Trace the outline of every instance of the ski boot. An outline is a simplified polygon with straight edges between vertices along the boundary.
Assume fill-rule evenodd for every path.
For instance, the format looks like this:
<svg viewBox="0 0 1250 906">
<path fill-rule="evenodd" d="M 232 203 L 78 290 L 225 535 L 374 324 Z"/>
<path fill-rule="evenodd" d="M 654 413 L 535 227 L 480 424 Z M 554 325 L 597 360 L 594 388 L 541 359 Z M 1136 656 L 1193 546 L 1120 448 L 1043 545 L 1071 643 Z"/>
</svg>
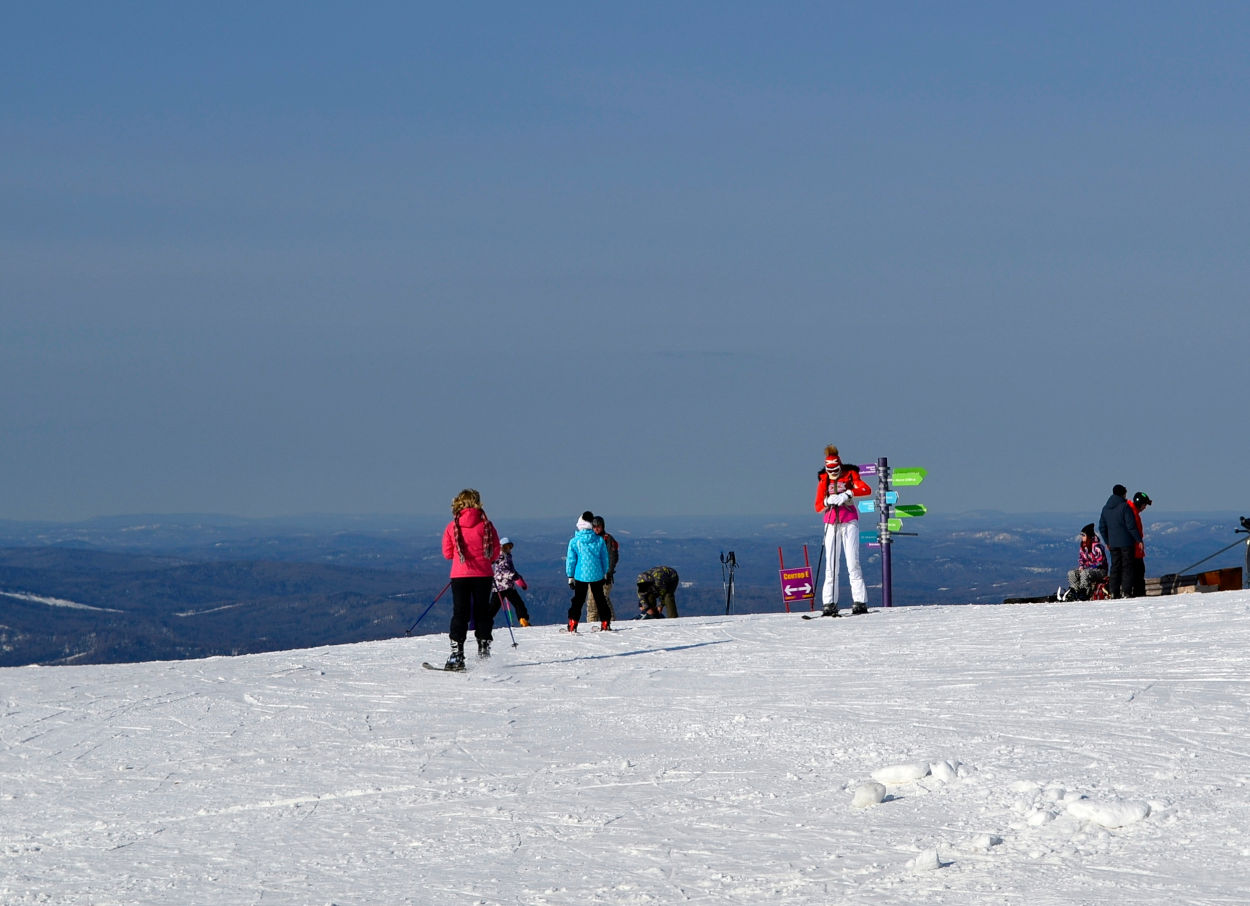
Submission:
<svg viewBox="0 0 1250 906">
<path fill-rule="evenodd" d="M 529 619 L 525 618 L 521 618 L 519 621 L 519 625 L 522 627 L 528 627 L 531 625 Z"/>
<path fill-rule="evenodd" d="M 489 658 L 491 655 L 490 649 L 491 645 L 491 640 L 487 639 L 477 639 L 478 654 L 479 658 Z"/>
<path fill-rule="evenodd" d="M 568 627 L 567 631 L 570 633 L 577 633 L 578 620 L 574 619 L 568 619 Z"/>
<path fill-rule="evenodd" d="M 839 615 L 836 603 L 829 603 L 824 605 L 822 612 L 822 617 L 836 617 Z"/>
<path fill-rule="evenodd" d="M 465 671 L 464 642 L 451 641 L 451 654 L 449 657 L 444 669 L 450 671 Z"/>
<path fill-rule="evenodd" d="M 603 631 L 611 631 L 610 621 L 604 619 L 601 623 L 600 630 Z"/>
<path fill-rule="evenodd" d="M 865 602 L 854 602 L 851 611 L 852 615 L 868 614 L 868 608 Z"/>
</svg>

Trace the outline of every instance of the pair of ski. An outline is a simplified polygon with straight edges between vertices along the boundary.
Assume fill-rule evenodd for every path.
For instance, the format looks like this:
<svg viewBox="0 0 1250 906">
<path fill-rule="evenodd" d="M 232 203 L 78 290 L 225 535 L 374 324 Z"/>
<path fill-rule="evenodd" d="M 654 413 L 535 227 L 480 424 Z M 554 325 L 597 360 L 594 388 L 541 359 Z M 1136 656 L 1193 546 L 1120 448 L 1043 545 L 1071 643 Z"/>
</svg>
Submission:
<svg viewBox="0 0 1250 906">
<path fill-rule="evenodd" d="M 802 620 L 812 620 L 827 617 L 839 618 L 843 616 L 864 615 L 870 614 L 875 611 L 869 609 L 860 614 L 856 614 L 852 611 L 840 612 L 833 614 L 816 613 L 802 614 Z"/>
</svg>

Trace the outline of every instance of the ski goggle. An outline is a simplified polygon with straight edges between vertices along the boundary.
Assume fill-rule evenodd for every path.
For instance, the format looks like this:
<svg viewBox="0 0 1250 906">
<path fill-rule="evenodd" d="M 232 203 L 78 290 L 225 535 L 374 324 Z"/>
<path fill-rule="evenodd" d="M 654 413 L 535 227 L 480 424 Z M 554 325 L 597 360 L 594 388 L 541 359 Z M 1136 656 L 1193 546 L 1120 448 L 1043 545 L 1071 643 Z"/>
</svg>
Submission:
<svg viewBox="0 0 1250 906">
<path fill-rule="evenodd" d="M 839 460 L 826 460 L 825 471 L 830 475 L 836 476 L 842 472 L 842 466 Z"/>
</svg>

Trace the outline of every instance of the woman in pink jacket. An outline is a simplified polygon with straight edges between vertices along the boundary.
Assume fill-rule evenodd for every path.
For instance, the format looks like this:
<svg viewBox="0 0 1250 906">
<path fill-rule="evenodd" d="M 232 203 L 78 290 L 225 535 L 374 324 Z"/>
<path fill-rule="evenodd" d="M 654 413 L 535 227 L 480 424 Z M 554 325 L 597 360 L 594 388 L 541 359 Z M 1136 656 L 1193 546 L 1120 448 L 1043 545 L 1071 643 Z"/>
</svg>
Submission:
<svg viewBox="0 0 1250 906">
<path fill-rule="evenodd" d="M 464 647 L 471 616 L 480 657 L 489 657 L 492 638 L 493 616 L 491 601 L 493 585 L 493 561 L 500 549 L 497 533 L 482 508 L 479 491 L 466 488 L 456 496 L 451 505 L 453 518 L 443 532 L 442 549 L 445 558 L 452 561 L 451 578 L 453 609 L 450 625 L 451 654 L 444 669 L 464 670 Z"/>
</svg>

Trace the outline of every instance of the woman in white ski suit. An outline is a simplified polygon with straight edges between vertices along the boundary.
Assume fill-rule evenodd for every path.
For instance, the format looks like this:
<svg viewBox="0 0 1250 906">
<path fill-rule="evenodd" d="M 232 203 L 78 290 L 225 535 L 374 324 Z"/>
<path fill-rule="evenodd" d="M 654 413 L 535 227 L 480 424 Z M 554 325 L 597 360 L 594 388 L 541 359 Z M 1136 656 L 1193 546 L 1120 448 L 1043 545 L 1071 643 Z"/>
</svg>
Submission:
<svg viewBox="0 0 1250 906">
<path fill-rule="evenodd" d="M 815 511 L 823 513 L 824 531 L 823 541 L 826 564 L 822 593 L 823 614 L 836 617 L 839 593 L 838 574 L 841 557 L 845 556 L 853 603 L 852 613 L 863 613 L 867 611 L 867 594 L 859 559 L 859 534 L 857 498 L 871 495 L 871 488 L 863 482 L 855 466 L 842 463 L 837 446 L 830 445 L 825 448 L 825 467 L 819 475 L 817 494 L 814 503 Z"/>
</svg>

